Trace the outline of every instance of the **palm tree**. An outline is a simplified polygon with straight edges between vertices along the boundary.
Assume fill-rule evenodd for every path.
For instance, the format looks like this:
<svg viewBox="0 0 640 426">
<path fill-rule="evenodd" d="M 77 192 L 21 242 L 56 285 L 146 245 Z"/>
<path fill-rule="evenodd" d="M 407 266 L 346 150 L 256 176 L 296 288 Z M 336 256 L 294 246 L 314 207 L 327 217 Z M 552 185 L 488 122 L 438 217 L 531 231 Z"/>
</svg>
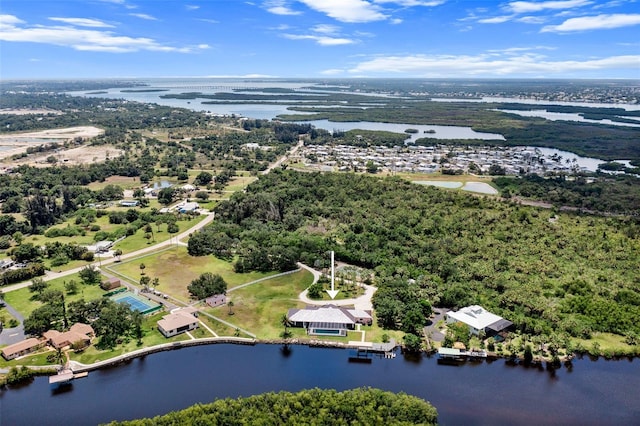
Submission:
<svg viewBox="0 0 640 426">
<path fill-rule="evenodd" d="M 229 309 L 228 315 L 232 315 L 234 314 L 232 310 L 232 309 L 234 305 L 233 301 L 229 301 L 227 304 Z"/>
<path fill-rule="evenodd" d="M 123 253 L 121 249 L 117 249 L 113 251 L 113 256 L 117 258 L 116 261 L 119 262 L 121 261 L 121 257 L 122 253 Z"/>
<path fill-rule="evenodd" d="M 284 331 L 281 336 L 285 339 L 289 339 L 287 338 L 291 337 L 291 333 L 288 330 L 288 326 L 289 328 L 292 324 L 287 315 L 283 314 L 281 317 L 280 322 L 282 326 L 283 324 L 284 330 Z"/>
</svg>

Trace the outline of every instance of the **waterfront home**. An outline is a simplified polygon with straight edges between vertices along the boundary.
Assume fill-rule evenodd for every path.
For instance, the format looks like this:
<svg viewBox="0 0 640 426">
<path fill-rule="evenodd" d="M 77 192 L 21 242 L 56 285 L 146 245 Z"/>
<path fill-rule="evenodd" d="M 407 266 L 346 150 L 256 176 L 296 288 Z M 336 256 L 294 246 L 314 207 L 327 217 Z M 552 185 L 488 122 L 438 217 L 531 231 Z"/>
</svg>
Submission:
<svg viewBox="0 0 640 426">
<path fill-rule="evenodd" d="M 287 316 L 293 327 L 304 327 L 309 335 L 329 335 L 346 336 L 348 330 L 354 330 L 357 324 L 371 325 L 372 321 L 371 313 L 361 310 L 344 308 L 329 304 L 321 306 L 309 306 L 303 309 L 289 309 Z"/>
<path fill-rule="evenodd" d="M 157 322 L 158 330 L 167 338 L 198 328 L 198 320 L 189 310 L 179 309 L 168 315 L 163 316 L 163 318 Z"/>
<path fill-rule="evenodd" d="M 447 323 L 452 323 L 461 322 L 467 325 L 471 334 L 478 335 L 482 331 L 488 336 L 494 335 L 507 330 L 513 325 L 513 323 L 499 316 L 487 311 L 482 307 L 478 305 L 472 305 L 461 309 L 457 311 L 451 311 L 447 312 L 446 317 Z"/>
<path fill-rule="evenodd" d="M 184 202 L 176 207 L 179 212 L 182 213 L 188 213 L 197 211 L 200 207 L 198 203 L 196 202 Z"/>
<path fill-rule="evenodd" d="M 2 356 L 7 360 L 11 360 L 21 356 L 23 356 L 33 352 L 45 346 L 47 341 L 34 338 L 30 338 L 25 340 L 15 343 L 6 347 L 2 349 Z"/>
<path fill-rule="evenodd" d="M 81 323 L 76 323 L 70 327 L 69 331 L 63 332 L 56 330 L 50 330 L 43 333 L 43 336 L 52 347 L 56 349 L 63 349 L 75 345 L 80 345 L 83 349 L 91 344 L 91 340 L 95 335 L 93 328 L 89 325 Z"/>
</svg>

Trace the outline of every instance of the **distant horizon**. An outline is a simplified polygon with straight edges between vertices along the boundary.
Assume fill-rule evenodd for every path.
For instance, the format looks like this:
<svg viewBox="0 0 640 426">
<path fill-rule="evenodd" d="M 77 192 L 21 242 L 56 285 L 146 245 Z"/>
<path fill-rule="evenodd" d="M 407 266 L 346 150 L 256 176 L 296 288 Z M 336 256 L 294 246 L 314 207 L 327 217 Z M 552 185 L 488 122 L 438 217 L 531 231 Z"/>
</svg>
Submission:
<svg viewBox="0 0 640 426">
<path fill-rule="evenodd" d="M 0 15 L 0 73 L 3 79 L 22 79 L 115 78 L 165 78 L 187 74 L 196 78 L 397 78 L 610 79 L 640 79 L 640 0 L 259 0 L 247 2 L 232 0 L 28 0 L 3 0 Z"/>
<path fill-rule="evenodd" d="M 550 82 L 557 81 L 627 81 L 640 83 L 640 78 L 624 77 L 581 78 L 541 77 L 289 77 L 267 76 L 153 76 L 149 77 L 137 76 L 117 76 L 113 77 L 100 76 L 94 77 L 34 78 L 4 78 L 0 77 L 0 82 L 25 81 L 79 81 L 83 80 L 87 81 L 104 80 L 157 80 L 164 79 L 168 80 L 191 79 L 246 80 L 250 81 L 279 80 L 302 80 L 325 81 L 389 80 L 393 81 L 406 80 L 431 81 L 494 81 L 498 82 L 519 81 L 546 81 Z"/>
</svg>

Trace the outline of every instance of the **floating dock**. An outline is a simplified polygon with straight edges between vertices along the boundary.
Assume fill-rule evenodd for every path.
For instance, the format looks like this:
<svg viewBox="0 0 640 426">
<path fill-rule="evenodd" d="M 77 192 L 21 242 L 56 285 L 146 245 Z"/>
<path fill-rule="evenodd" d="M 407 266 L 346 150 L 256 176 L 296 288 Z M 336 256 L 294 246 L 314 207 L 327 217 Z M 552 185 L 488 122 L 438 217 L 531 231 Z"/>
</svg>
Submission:
<svg viewBox="0 0 640 426">
<path fill-rule="evenodd" d="M 69 369 L 65 369 L 60 371 L 55 375 L 49 376 L 49 384 L 52 389 L 56 389 L 61 386 L 70 385 L 73 379 L 88 377 L 88 372 L 75 373 Z"/>
<path fill-rule="evenodd" d="M 469 351 L 458 349 L 442 347 L 438 349 L 438 362 L 445 364 L 457 364 L 465 362 L 468 359 L 480 359 L 487 358 L 487 352 L 483 350 L 477 351 Z"/>
</svg>

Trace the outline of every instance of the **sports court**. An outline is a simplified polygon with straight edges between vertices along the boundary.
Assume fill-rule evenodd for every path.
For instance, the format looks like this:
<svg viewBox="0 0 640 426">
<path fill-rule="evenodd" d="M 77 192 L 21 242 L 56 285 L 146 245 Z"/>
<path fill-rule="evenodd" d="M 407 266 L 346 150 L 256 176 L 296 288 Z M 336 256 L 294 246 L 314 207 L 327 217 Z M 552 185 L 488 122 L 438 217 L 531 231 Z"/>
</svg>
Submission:
<svg viewBox="0 0 640 426">
<path fill-rule="evenodd" d="M 110 297 L 110 298 L 116 302 L 120 302 L 127 303 L 132 309 L 140 312 L 145 315 L 155 312 L 161 309 L 161 305 L 155 302 L 135 294 L 129 291 L 124 291 L 126 292 L 121 292 Z"/>
</svg>

